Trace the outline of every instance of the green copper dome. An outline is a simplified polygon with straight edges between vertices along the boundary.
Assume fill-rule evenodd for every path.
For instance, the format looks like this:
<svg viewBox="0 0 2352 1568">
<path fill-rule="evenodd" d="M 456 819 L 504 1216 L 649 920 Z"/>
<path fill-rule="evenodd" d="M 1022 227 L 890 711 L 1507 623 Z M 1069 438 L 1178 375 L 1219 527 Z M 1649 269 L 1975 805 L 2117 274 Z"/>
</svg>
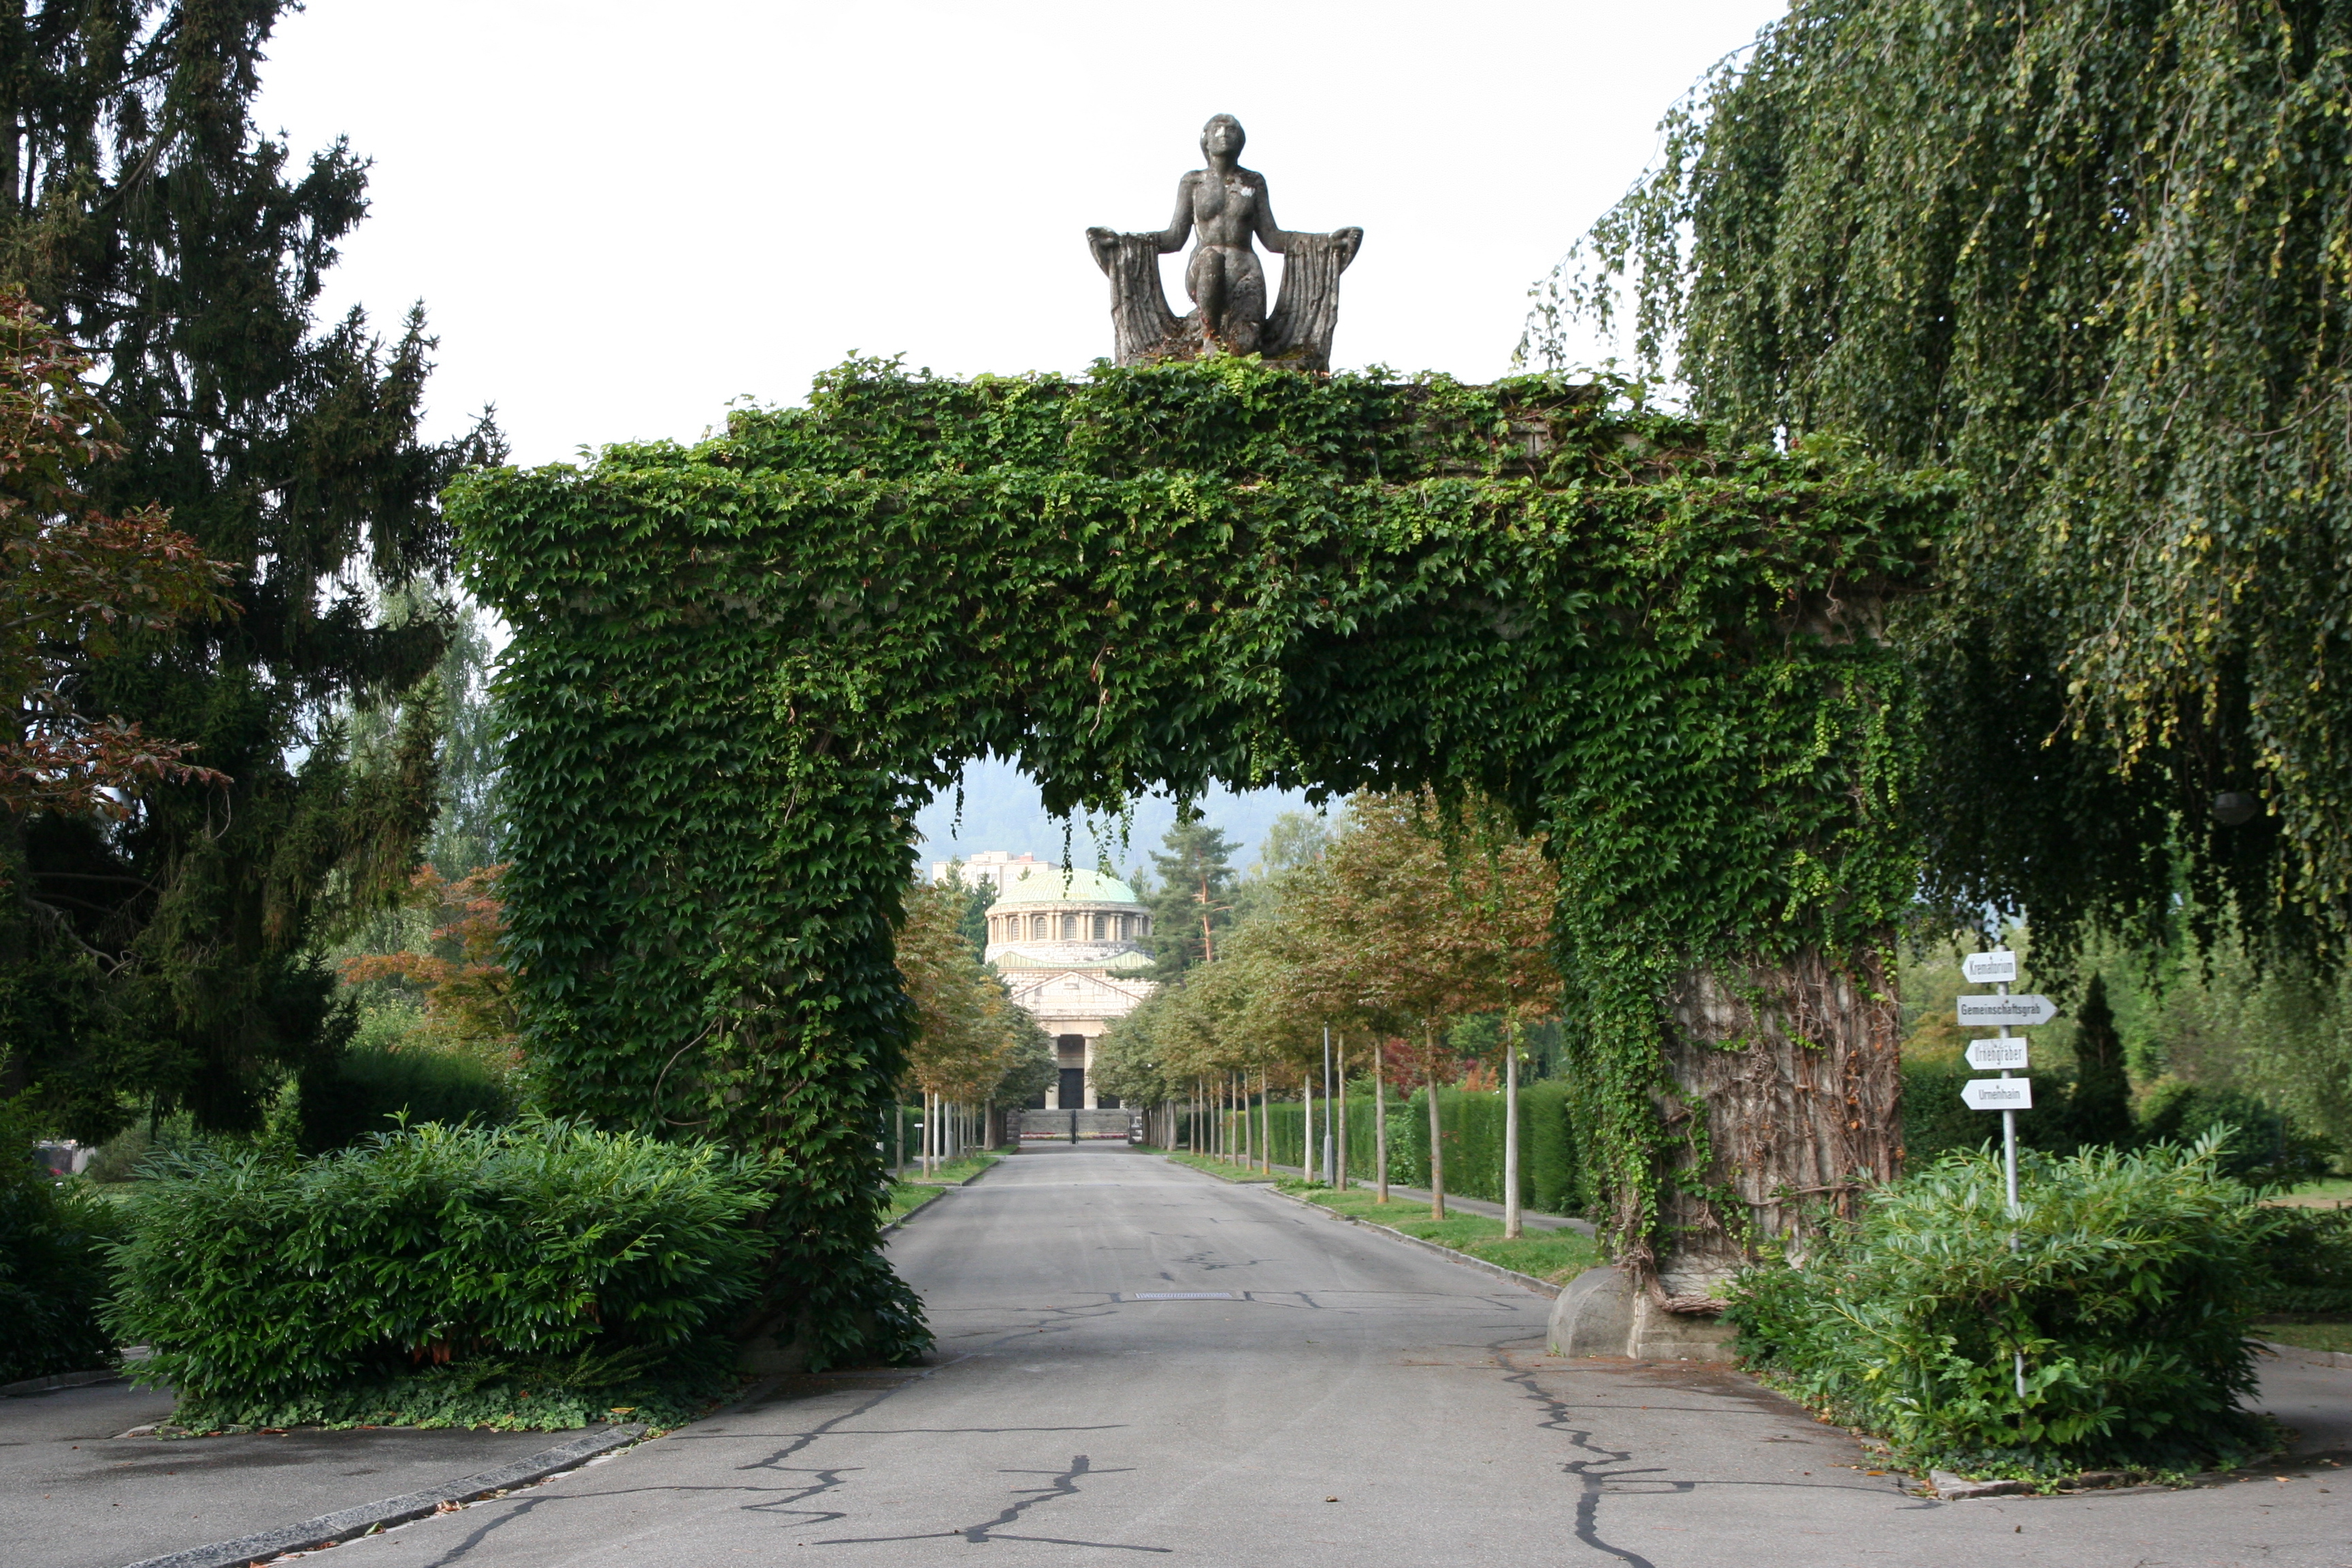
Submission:
<svg viewBox="0 0 2352 1568">
<path fill-rule="evenodd" d="M 1087 870 L 1075 868 L 1066 871 L 1056 865 L 1034 868 L 1010 882 L 991 907 L 992 911 L 1028 906 L 1040 906 L 1070 903 L 1140 905 L 1133 889 L 1120 879 Z"/>
</svg>

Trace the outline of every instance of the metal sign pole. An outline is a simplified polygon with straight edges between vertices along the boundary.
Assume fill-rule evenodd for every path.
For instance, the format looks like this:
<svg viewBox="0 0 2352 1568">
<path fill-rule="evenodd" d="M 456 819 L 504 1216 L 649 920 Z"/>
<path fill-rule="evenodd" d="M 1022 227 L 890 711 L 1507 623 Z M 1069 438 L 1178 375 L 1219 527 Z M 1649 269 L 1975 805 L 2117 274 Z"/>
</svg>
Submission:
<svg viewBox="0 0 2352 1568">
<path fill-rule="evenodd" d="M 1335 1184 L 1332 1067 L 1330 1033 L 1328 1025 L 1323 1028 L 1325 1110 L 1322 1147 L 1323 1181 L 1327 1184 Z"/>
<path fill-rule="evenodd" d="M 2021 1212 L 2016 1140 L 2016 1113 L 2014 1110 L 2003 1110 L 2003 1119 L 2008 1215 L 2014 1221 Z M 2022 1400 L 2026 1394 L 2024 1364 L 2021 1348 L 2013 1352 L 2014 1386 L 2018 1397 Z M 2019 1249 L 2019 1240 L 2013 1229 L 2009 1238 L 2010 1249 L 2014 1253 Z M 1998 1037 L 2004 1040 L 2010 1037 L 2008 1024 L 1999 1026 Z M 2010 984 L 2003 982 L 1999 984 L 1998 994 L 2003 997 L 2010 995 Z M 2000 1075 L 2004 1079 L 2012 1076 L 2008 1068 L 2003 1067 Z"/>
</svg>

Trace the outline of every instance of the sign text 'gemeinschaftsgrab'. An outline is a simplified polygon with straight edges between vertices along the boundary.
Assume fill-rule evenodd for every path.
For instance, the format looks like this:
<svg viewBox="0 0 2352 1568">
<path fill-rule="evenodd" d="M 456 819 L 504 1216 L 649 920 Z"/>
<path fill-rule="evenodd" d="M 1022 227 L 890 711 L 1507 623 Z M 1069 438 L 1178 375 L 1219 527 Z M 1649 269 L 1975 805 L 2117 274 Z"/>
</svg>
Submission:
<svg viewBox="0 0 2352 1568">
<path fill-rule="evenodd" d="M 2028 1040 L 2022 1037 L 1978 1038 L 1969 1043 L 1965 1053 L 1967 1063 L 1970 1068 L 1981 1070 L 2014 1069 L 2026 1067 L 2029 1063 Z"/>
<path fill-rule="evenodd" d="M 2045 996 L 2034 994 L 2007 996 L 1991 994 L 1984 995 L 1962 995 L 1957 999 L 1957 1019 L 1961 1026 L 1991 1027 L 1995 1026 L 2031 1027 L 2047 1024 L 2056 1016 L 2059 1009 Z"/>
<path fill-rule="evenodd" d="M 1982 1110 L 2017 1110 L 2032 1109 L 2032 1080 L 2028 1079 L 1985 1079 L 1969 1080 L 1964 1085 L 1962 1094 L 1964 1102 L 1969 1108 Z"/>
</svg>

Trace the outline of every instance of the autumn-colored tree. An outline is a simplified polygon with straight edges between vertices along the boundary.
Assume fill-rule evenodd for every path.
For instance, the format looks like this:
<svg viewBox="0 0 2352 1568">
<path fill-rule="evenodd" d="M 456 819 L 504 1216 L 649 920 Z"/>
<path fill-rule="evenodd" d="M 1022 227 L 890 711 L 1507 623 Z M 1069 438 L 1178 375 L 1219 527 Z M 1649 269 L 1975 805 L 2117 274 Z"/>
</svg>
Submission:
<svg viewBox="0 0 2352 1568">
<path fill-rule="evenodd" d="M 235 609 L 221 591 L 227 573 L 154 506 L 113 514 L 94 505 L 87 487 L 93 471 L 120 458 L 123 449 L 108 411 L 85 380 L 92 363 L 52 330 L 21 292 L 0 293 L 0 690 L 8 698 L 13 723 L 0 737 L 0 799 L 12 819 L 37 812 L 124 820 L 136 814 L 139 791 L 154 782 L 224 782 L 222 775 L 189 762 L 192 745 L 143 733 L 139 724 L 87 713 L 74 698 L 90 660 L 110 658 L 130 639 Z M 0 888 L 11 884 L 16 856 L 13 830 L 0 861 Z"/>
<path fill-rule="evenodd" d="M 986 1106 L 1016 1077 L 1025 1081 L 1039 1057 L 1051 1051 L 1034 1018 L 1013 1001 L 1000 979 L 976 958 L 963 926 L 970 895 L 960 884 L 920 884 L 908 889 L 896 945 L 898 969 L 915 1014 L 914 1033 L 907 1053 L 907 1079 L 926 1097 L 925 1167 L 942 1151 L 936 1136 L 941 1107 L 950 1103 L 970 1107 Z"/>
<path fill-rule="evenodd" d="M 432 912 L 429 951 L 362 954 L 341 963 L 342 980 L 351 984 L 397 979 L 423 991 L 427 1030 L 436 1042 L 510 1068 L 519 1061 L 520 1024 L 512 996 L 512 978 L 499 949 L 505 931 L 504 906 L 496 890 L 504 865 L 482 868 L 452 883 L 429 864 L 416 870 L 411 881 L 410 902 Z"/>
</svg>

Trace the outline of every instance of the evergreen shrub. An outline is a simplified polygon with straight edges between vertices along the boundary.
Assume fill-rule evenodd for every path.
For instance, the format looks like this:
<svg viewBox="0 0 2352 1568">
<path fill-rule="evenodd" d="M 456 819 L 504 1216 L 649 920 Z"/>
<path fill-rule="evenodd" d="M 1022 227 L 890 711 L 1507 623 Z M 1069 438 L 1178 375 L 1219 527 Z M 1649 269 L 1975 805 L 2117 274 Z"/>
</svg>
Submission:
<svg viewBox="0 0 2352 1568">
<path fill-rule="evenodd" d="M 215 1149 L 157 1159 L 116 1259 L 119 1281 L 109 1321 L 120 1341 L 154 1346 L 141 1380 L 177 1389 L 184 1426 L 268 1425 L 368 1420 L 562 1426 L 720 1385 L 731 1363 L 730 1319 L 755 1296 L 770 1245 L 752 1221 L 772 1205 L 775 1169 L 714 1148 L 595 1131 L 583 1123 L 535 1120 L 499 1130 L 426 1124 L 373 1135 L 356 1147 L 302 1161 Z"/>
<path fill-rule="evenodd" d="M 2219 1139 L 2195 1144 L 2021 1156 L 2022 1215 L 2007 1216 L 2001 1161 L 1992 1154 L 1957 1154 L 1871 1193 L 1855 1222 L 1832 1230 L 1801 1262 L 1759 1265 L 1736 1281 L 1729 1316 L 1747 1362 L 1790 1394 L 1840 1421 L 1887 1436 L 1906 1460 L 1971 1473 L 2049 1478 L 2090 1465 L 2172 1468 L 2261 1450 L 2266 1425 L 2238 1406 L 2256 1383 L 2248 1331 L 2256 1299 L 2259 1244 L 2269 1220 L 2224 1169 Z M 2016 1393 L 2012 1353 L 2025 1352 L 2025 1394 Z"/>
<path fill-rule="evenodd" d="M 2267 1314 L 2352 1315 L 2352 1211 L 2283 1207 L 2273 1210 L 2261 1240 L 2259 1306 Z"/>
<path fill-rule="evenodd" d="M 2288 1184 L 2326 1174 L 2329 1152 L 2325 1144 L 2303 1132 L 2286 1114 L 2236 1090 L 2165 1079 L 2155 1084 L 2138 1108 L 2138 1131 L 2143 1138 L 2187 1142 L 2215 1134 L 2226 1140 L 2221 1169 L 2240 1180 L 2265 1184 Z"/>
<path fill-rule="evenodd" d="M 354 1144 L 370 1134 L 389 1131 L 400 1121 L 499 1125 L 511 1121 L 517 1112 L 516 1098 L 507 1079 L 475 1058 L 413 1045 L 397 1049 L 361 1043 L 300 1079 L 299 1120 L 303 1151 L 317 1153 Z"/>
<path fill-rule="evenodd" d="M 0 1106 L 0 1381 L 5 1383 L 110 1366 L 117 1361 L 115 1342 L 103 1324 L 102 1312 L 110 1287 L 105 1250 L 121 1230 L 118 1207 L 75 1180 L 57 1181 L 32 1159 L 33 1125 L 16 1103 Z"/>
</svg>

